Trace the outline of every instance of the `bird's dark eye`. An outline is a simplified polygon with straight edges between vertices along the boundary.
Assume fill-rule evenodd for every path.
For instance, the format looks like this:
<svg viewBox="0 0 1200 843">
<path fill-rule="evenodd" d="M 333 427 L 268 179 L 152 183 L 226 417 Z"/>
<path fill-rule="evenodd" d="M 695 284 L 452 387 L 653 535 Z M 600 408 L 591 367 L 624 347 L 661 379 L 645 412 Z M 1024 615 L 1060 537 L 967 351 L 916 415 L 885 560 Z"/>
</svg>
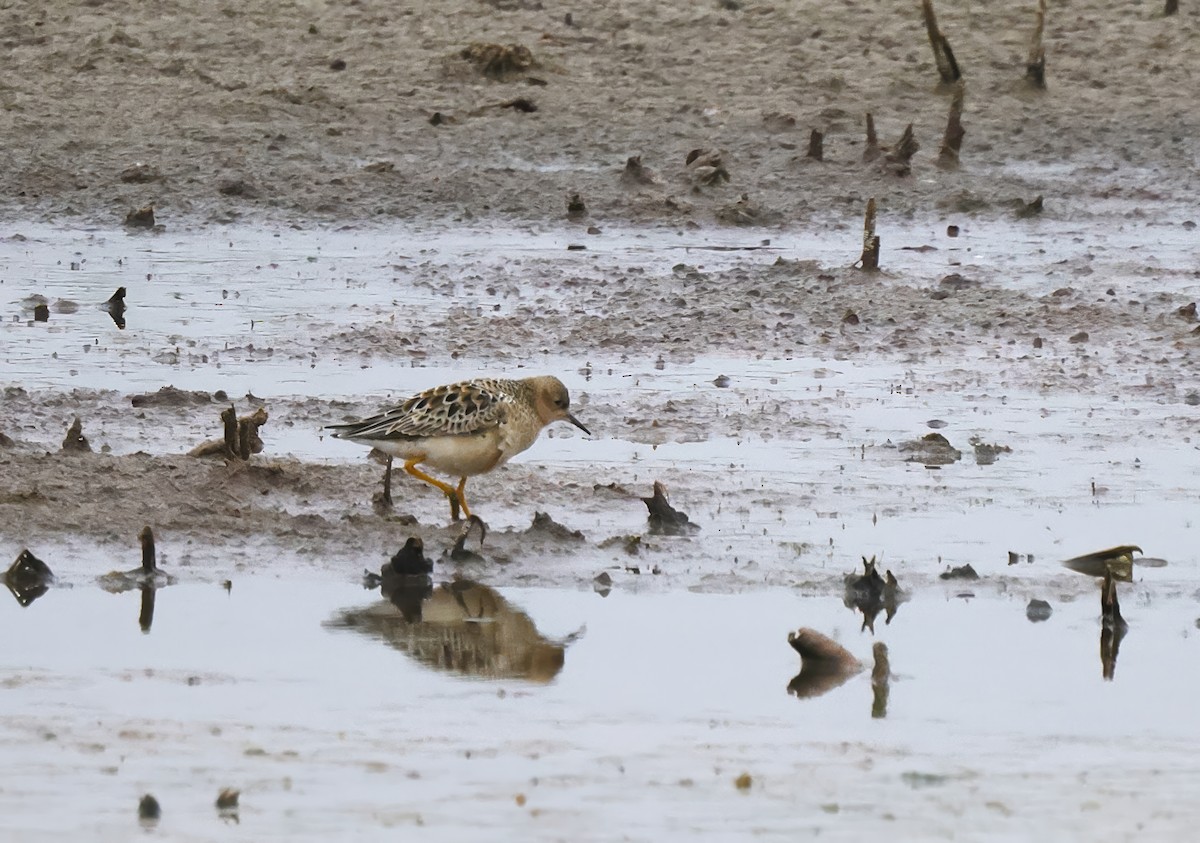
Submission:
<svg viewBox="0 0 1200 843">
<path fill-rule="evenodd" d="M 568 399 L 564 398 L 558 398 L 555 402 L 556 406 L 561 409 L 566 409 L 569 403 Z"/>
</svg>

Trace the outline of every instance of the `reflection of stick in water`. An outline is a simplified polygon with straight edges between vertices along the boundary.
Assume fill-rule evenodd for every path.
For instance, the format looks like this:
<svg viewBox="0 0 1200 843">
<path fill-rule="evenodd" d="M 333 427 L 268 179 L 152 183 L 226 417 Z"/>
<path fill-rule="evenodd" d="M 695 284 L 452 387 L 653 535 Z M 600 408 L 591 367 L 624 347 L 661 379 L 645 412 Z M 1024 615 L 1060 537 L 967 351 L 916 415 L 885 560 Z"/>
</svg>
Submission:
<svg viewBox="0 0 1200 843">
<path fill-rule="evenodd" d="M 890 692 L 890 663 L 887 646 L 882 642 L 875 642 L 873 649 L 874 662 L 871 679 L 873 694 L 872 717 L 878 719 L 887 717 L 887 709 Z"/>
<path fill-rule="evenodd" d="M 801 671 L 788 684 L 788 693 L 800 698 L 810 698 L 819 696 L 839 686 L 861 670 L 863 666 L 851 653 L 830 638 L 810 628 L 802 628 L 788 635 L 788 643 L 800 654 L 802 661 Z"/>
</svg>

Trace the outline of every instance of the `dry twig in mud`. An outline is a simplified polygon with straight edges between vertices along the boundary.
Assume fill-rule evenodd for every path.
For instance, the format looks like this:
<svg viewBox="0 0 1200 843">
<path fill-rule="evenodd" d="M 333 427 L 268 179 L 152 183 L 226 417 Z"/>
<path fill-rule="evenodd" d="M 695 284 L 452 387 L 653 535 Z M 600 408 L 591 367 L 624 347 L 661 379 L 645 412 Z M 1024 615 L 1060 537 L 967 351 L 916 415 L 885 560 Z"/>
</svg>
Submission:
<svg viewBox="0 0 1200 843">
<path fill-rule="evenodd" d="M 806 155 L 807 158 L 818 161 L 823 161 L 823 146 L 824 134 L 817 129 L 813 129 L 810 134 L 808 149 Z"/>
<path fill-rule="evenodd" d="M 897 176 L 908 176 L 911 172 L 911 159 L 919 149 L 919 145 L 915 138 L 911 122 L 906 128 L 898 142 L 889 148 L 885 156 L 886 168 Z"/>
<path fill-rule="evenodd" d="M 260 407 L 251 414 L 238 418 L 235 409 L 232 405 L 222 411 L 220 416 L 223 426 L 223 438 L 205 441 L 188 452 L 188 456 L 197 457 L 208 457 L 217 456 L 233 459 L 248 460 L 252 454 L 262 453 L 264 444 L 258 432 L 260 427 L 266 424 L 269 416 L 265 408 Z"/>
<path fill-rule="evenodd" d="M 947 39 L 939 30 L 932 4 L 932 0 L 922 0 L 923 15 L 929 39 L 932 47 L 937 68 L 943 83 L 950 84 L 958 81 L 961 77 L 961 73 Z"/>
<path fill-rule="evenodd" d="M 965 92 L 965 82 L 960 80 L 955 88 L 948 116 L 948 120 L 939 154 L 938 165 L 944 169 L 957 169 L 959 165 L 961 144 L 965 134 L 961 121 Z"/>
<path fill-rule="evenodd" d="M 863 161 L 868 162 L 877 158 L 881 152 L 878 142 L 873 116 L 869 111 L 865 117 L 866 125 L 866 145 L 863 154 Z"/>
<path fill-rule="evenodd" d="M 863 249 L 859 260 L 855 266 L 865 271 L 879 271 L 881 239 L 875 232 L 876 210 L 876 200 L 873 196 L 868 201 L 864 218 Z"/>
<path fill-rule="evenodd" d="M 1039 0 L 1038 8 L 1035 19 L 1035 27 L 1031 42 L 1026 71 L 1026 78 L 1032 87 L 1039 89 L 1045 89 L 1045 57 L 1043 39 L 1046 9 L 1046 0 Z"/>
</svg>

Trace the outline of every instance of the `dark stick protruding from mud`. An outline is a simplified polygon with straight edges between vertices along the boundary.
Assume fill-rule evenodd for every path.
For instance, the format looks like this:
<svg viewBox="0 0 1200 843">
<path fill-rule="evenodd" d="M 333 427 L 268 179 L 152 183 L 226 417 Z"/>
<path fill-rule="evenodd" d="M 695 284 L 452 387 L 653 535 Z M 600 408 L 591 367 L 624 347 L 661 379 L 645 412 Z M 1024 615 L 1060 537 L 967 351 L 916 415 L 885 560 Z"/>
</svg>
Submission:
<svg viewBox="0 0 1200 843">
<path fill-rule="evenodd" d="M 877 158 L 880 154 L 880 149 L 876 132 L 873 116 L 870 112 L 867 112 L 865 117 L 866 127 L 866 143 L 863 154 L 863 161 L 868 162 Z"/>
<path fill-rule="evenodd" d="M 824 134 L 816 129 L 812 129 L 810 135 L 808 149 L 806 155 L 807 158 L 818 161 L 823 161 L 823 146 Z"/>
<path fill-rule="evenodd" d="M 961 73 L 947 39 L 938 27 L 933 7 L 932 0 L 923 0 L 922 7 L 924 20 L 939 74 L 943 82 L 949 84 L 956 82 L 961 78 Z"/>
<path fill-rule="evenodd" d="M 246 461 L 250 460 L 251 452 L 252 426 L 253 422 L 248 418 L 242 418 L 238 420 L 238 449 L 237 453 L 241 460 Z"/>
<path fill-rule="evenodd" d="M 230 457 L 235 457 L 240 454 L 239 439 L 239 424 L 234 406 L 230 404 L 230 407 L 222 411 L 220 417 L 223 424 L 225 446 Z"/>
<path fill-rule="evenodd" d="M 868 200 L 864 217 L 863 244 L 862 252 L 859 262 L 859 269 L 872 272 L 879 270 L 879 263 L 881 243 L 881 238 L 875 233 L 876 211 L 876 199 L 873 197 Z"/>
<path fill-rule="evenodd" d="M 1035 28 L 1031 41 L 1026 70 L 1026 78 L 1032 87 L 1040 90 L 1045 89 L 1045 55 L 1043 41 L 1046 7 L 1046 0 L 1039 0 L 1039 4 L 1035 19 Z"/>
<path fill-rule="evenodd" d="M 161 818 L 161 809 L 158 801 L 152 794 L 145 794 L 139 802 L 138 811 L 139 820 L 144 824 L 155 824 Z"/>
<path fill-rule="evenodd" d="M 948 116 L 947 124 L 939 154 L 938 165 L 944 169 L 957 169 L 959 165 L 961 144 L 965 134 L 961 121 L 965 92 L 965 82 L 960 79 L 955 88 Z"/>
<path fill-rule="evenodd" d="M 121 285 L 107 301 L 103 303 L 102 307 L 110 316 L 118 328 L 123 330 L 126 326 L 124 315 L 126 309 L 126 305 L 124 300 L 126 295 L 126 288 Z"/>
<path fill-rule="evenodd" d="M 139 535 L 139 539 L 142 551 L 142 571 L 146 574 L 152 574 L 157 571 L 155 542 L 153 532 L 151 527 L 148 525 L 143 527 Z"/>
<path fill-rule="evenodd" d="M 91 452 L 91 447 L 87 439 L 83 436 L 81 419 L 76 415 L 62 443 L 62 450 L 66 452 Z"/>
<path fill-rule="evenodd" d="M 653 485 L 653 493 L 652 497 L 642 499 L 648 510 L 648 521 L 652 531 L 670 534 L 677 534 L 698 529 L 697 525 L 692 524 L 687 514 L 672 507 L 667 498 L 665 486 L 660 481 L 655 481 Z"/>
</svg>

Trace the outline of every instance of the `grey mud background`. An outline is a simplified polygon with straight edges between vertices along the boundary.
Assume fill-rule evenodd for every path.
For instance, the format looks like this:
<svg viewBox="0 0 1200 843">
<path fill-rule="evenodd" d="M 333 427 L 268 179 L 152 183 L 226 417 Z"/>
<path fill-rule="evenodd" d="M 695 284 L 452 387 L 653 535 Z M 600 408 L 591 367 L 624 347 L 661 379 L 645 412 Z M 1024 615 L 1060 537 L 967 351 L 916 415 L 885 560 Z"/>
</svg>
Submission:
<svg viewBox="0 0 1200 843">
<path fill-rule="evenodd" d="M 951 94 L 940 88 L 916 2 L 731 2 L 157 3 L 88 0 L 79 4 L 5 2 L 0 14 L 0 548 L 5 562 L 26 545 L 55 564 L 65 601 L 86 614 L 97 574 L 135 565 L 137 531 L 152 523 L 181 598 L 216 616 L 228 603 L 253 631 L 260 618 L 216 592 L 260 593 L 314 653 L 353 662 L 317 625 L 412 534 L 423 537 L 441 580 L 459 574 L 517 592 L 571 634 L 574 611 L 613 614 L 566 661 L 610 640 L 647 661 L 644 678 L 715 677 L 716 688 L 678 682 L 678 710 L 607 706 L 626 672 L 582 692 L 564 676 L 554 744 L 529 719 L 494 756 L 563 759 L 561 829 L 602 828 L 620 803 L 639 837 L 743 831 L 765 808 L 781 838 L 794 830 L 794 805 L 846 838 L 999 828 L 998 837 L 1181 835 L 1195 826 L 1194 725 L 1175 708 L 1189 671 L 1154 658 L 1194 659 L 1197 575 L 1195 516 L 1200 378 L 1196 313 L 1200 20 L 1191 2 L 1166 19 L 1159 3 L 1052 1 L 1046 27 L 1047 91 L 1030 91 L 1023 78 L 1034 3 L 940 3 L 939 19 L 967 79 L 961 167 L 935 166 Z M 488 744 L 517 709 L 479 694 L 446 706 L 442 686 L 417 671 L 387 675 L 422 701 L 398 733 L 391 698 L 370 708 L 357 731 L 332 731 L 314 677 L 310 730 L 298 737 L 268 711 L 198 737 L 193 722 L 164 704 L 157 732 L 137 719 L 116 739 L 78 722 L 116 722 L 91 698 L 48 715 L 69 752 L 47 757 L 40 710 L 76 674 L 52 661 L 5 689 L 28 692 L 7 724 L 12 762 L 0 788 L 21 824 L 54 826 L 42 780 L 103 800 L 114 840 L 129 823 L 124 787 L 192 787 L 169 756 L 188 757 L 206 786 L 235 774 L 258 784 L 261 827 L 291 839 L 367 821 L 411 825 L 414 817 L 386 815 L 398 756 L 414 746 L 442 839 L 462 839 L 459 755 Z M 382 469 L 321 428 L 459 376 L 555 372 L 595 437 L 555 427 L 513 465 L 469 484 L 472 506 L 492 527 L 479 562 L 443 558 L 458 533 L 435 491 L 399 481 L 392 514 L 372 510 Z M 871 639 L 841 605 L 842 576 L 876 554 L 913 598 L 883 639 L 909 646 L 913 693 L 942 714 L 913 713 L 887 740 L 832 696 L 801 712 L 851 738 L 817 745 L 751 683 L 756 675 L 790 705 L 773 673 L 747 659 L 742 682 L 723 683 L 690 636 L 701 626 L 712 649 L 762 633 L 792 670 L 787 628 L 818 620 L 863 656 Z M 1132 632 L 1110 697 L 1095 693 L 1095 583 L 1059 567 L 1064 557 L 1129 542 L 1166 561 L 1121 589 Z M 226 402 L 269 410 L 264 451 L 244 465 L 184 456 L 215 433 Z M 242 666 L 218 662 L 204 678 L 227 677 L 231 711 L 251 711 L 275 650 L 247 646 Z M 546 833 L 530 810 L 514 821 L 511 781 L 472 771 L 472 794 L 496 829 Z M 660 479 L 701 530 L 679 538 L 649 534 L 641 500 Z M 908 176 L 863 160 L 865 112 L 888 145 L 911 123 L 920 146 Z M 524 45 L 534 63 L 501 79 L 486 78 L 462 53 L 473 42 Z M 634 757 L 643 719 L 663 736 L 653 786 L 611 761 L 610 734 Z M 883 273 L 857 272 L 864 203 L 878 199 Z M 729 685 L 750 713 L 727 712 L 716 774 L 707 701 Z M 96 781 L 93 747 L 146 758 L 146 773 Z M 729 178 L 709 183 L 684 164 L 691 149 L 718 151 Z M 988 661 L 1008 641 L 1016 654 L 1053 652 L 1030 676 Z M 156 681 L 131 669 L 112 678 L 114 711 Z M 129 328 L 119 332 L 93 307 L 127 286 Z M 730 807 L 734 771 L 766 772 L 767 786 Z M 362 802 L 341 800 L 347 753 L 366 772 Z M 76 415 L 94 452 L 66 455 L 58 447 Z M 1025 622 L 1029 598 L 1047 598 L 1064 627 Z M 963 668 L 986 716 L 955 707 Z M 902 447 L 936 430 L 958 455 Z M 151 204 L 158 229 L 125 229 L 126 214 Z M 825 132 L 825 161 L 805 160 L 810 129 Z M 944 569 L 968 562 L 982 580 L 942 582 Z M 345 669 L 340 679 L 369 698 L 379 684 Z M 613 601 L 589 593 L 599 573 L 612 580 Z M 153 643 L 169 640 L 169 589 Z M 675 788 L 679 758 L 702 774 Z M 1028 746 L 1052 747 L 1053 764 L 1037 766 Z M 440 728 L 455 752 L 421 741 Z M 837 809 L 866 780 L 853 811 Z M 652 649 L 662 639 L 691 662 Z M 634 155 L 649 173 L 622 175 Z"/>
</svg>

